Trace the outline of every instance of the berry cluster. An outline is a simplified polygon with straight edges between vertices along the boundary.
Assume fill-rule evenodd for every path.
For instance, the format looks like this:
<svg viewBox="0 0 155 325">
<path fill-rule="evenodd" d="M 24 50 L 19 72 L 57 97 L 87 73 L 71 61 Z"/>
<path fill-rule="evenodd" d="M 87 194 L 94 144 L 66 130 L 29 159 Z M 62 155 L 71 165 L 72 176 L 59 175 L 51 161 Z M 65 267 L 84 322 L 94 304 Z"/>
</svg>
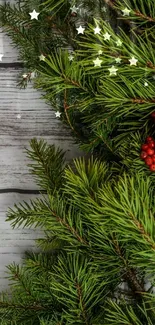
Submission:
<svg viewBox="0 0 155 325">
<path fill-rule="evenodd" d="M 149 166 L 150 171 L 155 171 L 155 142 L 153 138 L 151 137 L 147 137 L 145 143 L 142 145 L 141 150 L 142 150 L 140 155 L 141 159 L 143 159 L 144 160 L 146 165 Z"/>
</svg>

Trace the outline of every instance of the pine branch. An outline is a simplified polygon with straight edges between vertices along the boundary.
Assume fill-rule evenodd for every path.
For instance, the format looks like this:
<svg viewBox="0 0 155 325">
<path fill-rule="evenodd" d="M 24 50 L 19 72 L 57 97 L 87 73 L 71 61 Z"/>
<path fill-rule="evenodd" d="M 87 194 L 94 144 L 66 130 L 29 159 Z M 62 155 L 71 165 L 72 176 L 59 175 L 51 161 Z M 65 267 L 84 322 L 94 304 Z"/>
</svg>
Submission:
<svg viewBox="0 0 155 325">
<path fill-rule="evenodd" d="M 47 143 L 43 140 L 38 141 L 34 138 L 35 139 L 32 139 L 30 143 L 31 149 L 26 149 L 26 153 L 29 159 L 30 159 L 34 162 L 28 165 L 29 168 L 31 173 L 34 177 L 36 181 L 36 182 L 40 187 L 40 188 L 45 190 L 50 193 L 54 192 L 55 189 L 59 189 L 62 183 L 62 177 L 64 169 L 64 155 L 63 151 L 59 149 L 54 149 L 56 148 L 52 145 L 47 145 Z"/>
<path fill-rule="evenodd" d="M 149 314 L 144 302 L 143 307 L 143 312 L 142 312 L 143 317 L 142 322 L 140 319 L 138 314 L 140 314 L 141 312 L 141 307 L 140 305 L 136 305 L 136 309 L 135 310 L 134 305 L 129 305 L 129 306 L 123 301 L 119 304 L 111 300 L 110 300 L 108 305 L 106 309 L 107 311 L 106 320 L 105 325 L 117 325 L 119 321 L 119 324 L 128 324 L 135 325 L 133 324 L 141 325 L 145 324 L 145 323 L 149 325 L 153 325 L 153 319 L 151 320 L 148 314 Z"/>
<path fill-rule="evenodd" d="M 15 309 L 19 310 L 17 309 L 29 310 L 38 311 L 47 310 L 47 307 L 42 306 L 38 305 L 20 305 L 20 304 L 18 305 L 10 303 L 2 302 L 0 302 L 0 308 L 7 308 L 8 310 L 8 307 L 11 311 L 11 309 Z"/>
<path fill-rule="evenodd" d="M 82 290 L 81 286 L 78 282 L 78 279 L 76 285 L 76 286 L 78 294 L 78 298 L 82 308 L 82 314 L 84 321 L 85 324 L 88 325 L 89 323 L 87 319 L 86 307 L 83 300 Z"/>
<path fill-rule="evenodd" d="M 143 295 L 145 291 L 144 286 L 143 286 L 139 283 L 137 279 L 135 270 L 133 268 L 129 267 L 127 260 L 124 257 L 118 242 L 116 239 L 117 238 L 113 238 L 113 242 L 117 253 L 118 253 L 118 255 L 123 262 L 125 270 L 124 274 L 123 275 L 124 280 L 127 281 L 128 284 L 132 291 L 132 293 L 134 297 L 137 296 L 142 299 Z"/>
</svg>

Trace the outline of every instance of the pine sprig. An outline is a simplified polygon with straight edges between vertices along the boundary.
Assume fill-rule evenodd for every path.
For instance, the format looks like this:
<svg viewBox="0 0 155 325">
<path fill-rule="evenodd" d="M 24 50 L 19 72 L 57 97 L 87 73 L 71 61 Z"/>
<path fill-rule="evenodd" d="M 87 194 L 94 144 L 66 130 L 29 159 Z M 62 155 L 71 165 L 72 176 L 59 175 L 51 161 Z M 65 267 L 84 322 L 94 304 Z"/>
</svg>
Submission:
<svg viewBox="0 0 155 325">
<path fill-rule="evenodd" d="M 31 201 L 31 204 L 21 203 L 8 211 L 8 220 L 15 226 L 37 226 L 42 227 L 45 237 L 41 239 L 44 252 L 27 254 L 26 259 L 22 267 L 13 263 L 8 267 L 10 280 L 12 284 L 12 297 L 0 299 L 0 314 L 7 320 L 9 316 L 19 324 L 27 325 L 38 324 L 38 321 L 67 323 L 72 324 L 77 321 L 81 324 L 88 324 L 105 325 L 108 321 L 115 325 L 115 320 L 126 323 L 135 321 L 137 324 L 154 323 L 154 297 L 153 293 L 154 279 L 155 240 L 154 233 L 154 188 L 152 178 L 146 176 L 145 172 L 136 174 L 133 170 L 129 173 L 120 170 L 117 174 L 110 168 L 108 164 L 92 157 L 88 160 L 78 159 L 74 161 L 74 166 L 66 166 L 62 175 L 63 185 L 52 193 L 40 199 Z M 46 165 L 48 163 L 47 154 L 43 155 L 46 148 L 45 144 L 39 148 Z M 40 165 L 40 159 L 35 158 L 35 163 Z M 41 142 L 36 140 L 35 146 Z M 38 178 L 43 176 L 38 174 Z M 57 241 L 56 246 L 53 241 Z"/>
<path fill-rule="evenodd" d="M 60 188 L 62 182 L 62 178 L 64 167 L 64 154 L 62 150 L 58 149 L 57 149 L 52 145 L 47 145 L 47 143 L 43 140 L 38 141 L 34 138 L 35 139 L 32 139 L 30 143 L 31 149 L 26 149 L 26 153 L 29 159 L 30 159 L 34 162 L 28 165 L 29 168 L 31 173 L 34 177 L 36 181 L 40 188 L 46 191 L 51 193 L 56 189 Z"/>
</svg>

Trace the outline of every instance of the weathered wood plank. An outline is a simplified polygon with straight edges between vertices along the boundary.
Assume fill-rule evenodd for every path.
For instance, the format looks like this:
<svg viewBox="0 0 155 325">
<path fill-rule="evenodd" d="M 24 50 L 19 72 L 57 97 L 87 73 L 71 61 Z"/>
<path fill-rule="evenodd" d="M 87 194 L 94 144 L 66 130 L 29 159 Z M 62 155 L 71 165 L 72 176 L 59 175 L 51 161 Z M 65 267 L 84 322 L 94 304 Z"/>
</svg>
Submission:
<svg viewBox="0 0 155 325">
<path fill-rule="evenodd" d="M 4 277 L 6 277 L 6 270 L 7 272 L 6 266 L 13 262 L 20 263 L 23 256 L 26 250 L 36 250 L 36 248 L 34 239 L 39 238 L 43 236 L 42 232 L 38 230 L 25 228 L 26 229 L 12 229 L 12 228 L 9 222 L 6 222 L 6 212 L 8 211 L 8 207 L 13 208 L 14 204 L 23 201 L 30 202 L 30 199 L 36 198 L 36 195 L 29 195 L 13 193 L 8 193 L 6 194 L 0 194 L 0 291 L 7 288 L 8 283 L 8 279 Z"/>
<path fill-rule="evenodd" d="M 40 93 L 36 91 L 29 85 L 27 89 L 21 90 L 16 87 L 16 79 L 19 71 L 12 69 L 0 69 L 0 157 L 0 190 L 13 188 L 28 190 L 33 190 L 38 189 L 32 178 L 26 165 L 29 161 L 24 152 L 24 147 L 29 148 L 29 142 L 32 137 L 43 138 L 49 143 L 54 144 L 68 151 L 66 156 L 68 160 L 80 154 L 77 146 L 73 144 L 73 140 L 69 133 L 69 130 L 64 127 L 59 119 L 56 118 L 50 106 L 40 99 Z M 35 249 L 35 244 L 34 239 L 40 237 L 40 231 L 21 229 L 12 229 L 8 222 L 5 221 L 7 208 L 20 201 L 29 199 L 36 196 L 31 195 L 12 193 L 0 194 L 0 291 L 8 286 L 8 281 L 5 277 L 5 266 L 14 261 L 19 263 L 26 249 Z M 19 113 L 21 118 L 18 118 Z"/>
<path fill-rule="evenodd" d="M 28 160 L 24 152 L 24 147 L 28 148 L 30 139 L 34 137 L 43 138 L 49 143 L 54 144 L 60 147 L 67 152 L 65 157 L 69 160 L 81 154 L 70 135 L 69 130 L 62 125 L 61 121 L 55 117 L 55 115 L 50 106 L 40 99 L 41 94 L 33 89 L 30 84 L 26 90 L 21 90 L 16 87 L 17 76 L 20 70 L 10 69 L 3 69 L 0 62 L 0 152 L 0 192 L 7 189 L 14 189 L 35 190 L 37 187 L 30 174 L 27 166 Z M 13 207 L 14 203 L 20 202 L 23 200 L 28 201 L 37 195 L 11 193 L 0 194 L 0 291 L 7 288 L 8 284 L 8 280 L 6 277 L 6 266 L 13 262 L 20 263 L 25 251 L 29 249 L 36 249 L 34 238 L 40 238 L 41 234 L 40 230 L 27 229 L 12 229 L 10 223 L 5 221 L 8 207 Z M 0 32 L 0 53 L 4 53 L 3 63 L 8 63 L 17 62 L 17 51 L 11 47 L 9 38 Z M 4 2 L 0 0 L 0 5 Z"/>
<path fill-rule="evenodd" d="M 77 146 L 73 144 L 73 140 L 70 135 L 69 131 L 55 115 L 50 106 L 40 99 L 40 93 L 36 91 L 29 85 L 27 89 L 19 90 L 16 86 L 16 80 L 18 72 L 17 70 L 4 69 L 0 69 L 0 149 L 1 156 L 0 163 L 0 176 L 1 178 L 0 189 L 10 187 L 30 189 L 34 189 L 36 187 L 28 170 L 27 165 L 28 161 L 24 152 L 24 148 L 29 146 L 30 138 L 37 137 L 38 139 L 43 138 L 50 143 L 60 147 L 66 151 L 68 160 L 80 154 Z"/>
<path fill-rule="evenodd" d="M 3 33 L 3 31 L 1 27 L 0 30 L 0 54 L 4 54 L 3 58 L 2 59 L 2 63 L 18 62 L 18 52 L 16 48 L 11 45 L 11 41 L 7 35 Z M 12 4 L 16 3 L 16 0 L 0 0 L 0 5 L 5 5 L 3 4 L 8 3 Z M 0 67 L 1 65 L 1 60 L 0 62 Z"/>
</svg>

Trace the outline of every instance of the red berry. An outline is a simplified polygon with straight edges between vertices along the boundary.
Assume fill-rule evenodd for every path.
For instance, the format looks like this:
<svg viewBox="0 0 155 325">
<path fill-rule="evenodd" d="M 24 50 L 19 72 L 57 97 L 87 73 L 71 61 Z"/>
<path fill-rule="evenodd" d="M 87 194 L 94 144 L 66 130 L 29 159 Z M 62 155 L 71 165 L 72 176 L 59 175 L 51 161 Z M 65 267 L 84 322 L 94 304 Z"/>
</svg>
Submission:
<svg viewBox="0 0 155 325">
<path fill-rule="evenodd" d="M 142 151 L 140 155 L 141 159 L 144 159 L 148 156 L 146 152 L 144 151 Z"/>
<path fill-rule="evenodd" d="M 152 162 L 153 162 L 151 157 L 147 157 L 145 160 L 146 165 L 150 166 L 151 164 L 152 166 Z"/>
<path fill-rule="evenodd" d="M 155 151 L 153 149 L 149 148 L 148 147 L 147 151 L 146 151 L 148 156 L 151 156 L 155 154 Z"/>
<path fill-rule="evenodd" d="M 149 145 L 147 144 L 143 144 L 141 147 L 142 150 L 145 151 L 149 148 Z"/>
<path fill-rule="evenodd" d="M 71 15 L 71 16 L 76 17 L 77 15 L 77 13 L 76 12 L 72 12 Z"/>
<path fill-rule="evenodd" d="M 150 165 L 149 169 L 152 171 L 155 171 L 155 164 L 151 164 L 153 165 Z"/>
<path fill-rule="evenodd" d="M 154 148 L 155 146 L 155 145 L 154 141 L 150 141 L 148 144 L 149 149 L 150 148 Z"/>
<path fill-rule="evenodd" d="M 155 118 L 155 111 L 151 113 L 151 117 L 154 118 Z"/>
<path fill-rule="evenodd" d="M 146 142 L 149 143 L 151 141 L 153 141 L 153 138 L 149 136 L 149 137 L 146 138 Z"/>
<path fill-rule="evenodd" d="M 155 163 L 155 154 L 151 156 L 153 163 Z"/>
</svg>

